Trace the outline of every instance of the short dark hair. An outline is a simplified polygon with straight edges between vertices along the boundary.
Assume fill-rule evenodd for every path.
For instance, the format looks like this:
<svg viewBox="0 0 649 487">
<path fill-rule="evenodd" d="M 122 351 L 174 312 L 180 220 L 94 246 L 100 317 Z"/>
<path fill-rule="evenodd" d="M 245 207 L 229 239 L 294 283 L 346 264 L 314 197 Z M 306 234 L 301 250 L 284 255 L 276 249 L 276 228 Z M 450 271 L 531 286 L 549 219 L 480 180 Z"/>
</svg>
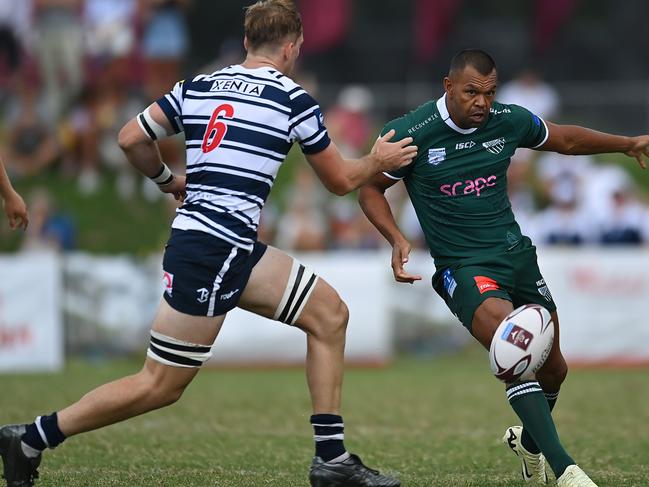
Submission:
<svg viewBox="0 0 649 487">
<path fill-rule="evenodd" d="M 299 13 L 291 0 L 260 0 L 245 9 L 244 29 L 249 48 L 254 50 L 267 45 L 274 45 L 278 44 L 291 34 L 298 38 L 302 33 L 302 21 Z"/>
<path fill-rule="evenodd" d="M 489 54 L 482 50 L 478 49 L 464 49 L 454 56 L 451 61 L 449 71 L 449 75 L 454 72 L 459 72 L 465 69 L 466 66 L 471 66 L 477 70 L 482 75 L 489 75 L 496 67 L 495 61 L 493 59 Z"/>
</svg>

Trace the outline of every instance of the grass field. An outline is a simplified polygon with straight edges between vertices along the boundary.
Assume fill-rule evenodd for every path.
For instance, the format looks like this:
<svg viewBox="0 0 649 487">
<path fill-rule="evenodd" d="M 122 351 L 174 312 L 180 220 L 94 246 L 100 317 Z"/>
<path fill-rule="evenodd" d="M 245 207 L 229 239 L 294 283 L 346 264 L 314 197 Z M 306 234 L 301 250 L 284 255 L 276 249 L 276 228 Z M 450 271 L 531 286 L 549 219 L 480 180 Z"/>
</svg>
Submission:
<svg viewBox="0 0 649 487">
<path fill-rule="evenodd" d="M 306 473 L 313 449 L 309 421 L 310 409 L 302 369 L 279 369 L 275 370 L 203 370 L 177 405 L 114 426 L 71 439 L 45 457 L 38 486 L 228 486 L 245 487 L 268 486 L 307 486 Z M 502 387 L 489 373 L 485 354 L 473 348 L 460 355 L 422 361 L 401 360 L 384 369 L 350 369 L 345 377 L 344 408 L 347 448 L 362 455 L 367 463 L 400 476 L 403 486 L 521 486 L 516 458 L 497 441 L 507 426 L 517 422 L 505 399 Z M 588 369 L 571 371 L 554 414 L 566 447 L 601 486 L 649 486 L 649 370 Z M 138 370 L 137 360 L 96 364 L 71 362 L 63 373 L 51 375 L 0 375 L 0 422 L 24 422 L 67 405 L 93 386 Z"/>
</svg>

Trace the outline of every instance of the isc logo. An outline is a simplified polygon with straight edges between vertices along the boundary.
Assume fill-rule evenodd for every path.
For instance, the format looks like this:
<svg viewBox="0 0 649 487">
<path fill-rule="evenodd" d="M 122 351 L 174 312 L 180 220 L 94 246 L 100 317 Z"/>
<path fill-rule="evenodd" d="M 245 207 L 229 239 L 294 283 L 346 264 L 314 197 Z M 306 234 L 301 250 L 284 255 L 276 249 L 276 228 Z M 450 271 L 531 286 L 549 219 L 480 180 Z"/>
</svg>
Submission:
<svg viewBox="0 0 649 487">
<path fill-rule="evenodd" d="M 476 145 L 477 144 L 473 141 L 469 141 L 467 142 L 463 142 L 456 144 L 455 149 L 457 150 L 468 149 Z"/>
</svg>

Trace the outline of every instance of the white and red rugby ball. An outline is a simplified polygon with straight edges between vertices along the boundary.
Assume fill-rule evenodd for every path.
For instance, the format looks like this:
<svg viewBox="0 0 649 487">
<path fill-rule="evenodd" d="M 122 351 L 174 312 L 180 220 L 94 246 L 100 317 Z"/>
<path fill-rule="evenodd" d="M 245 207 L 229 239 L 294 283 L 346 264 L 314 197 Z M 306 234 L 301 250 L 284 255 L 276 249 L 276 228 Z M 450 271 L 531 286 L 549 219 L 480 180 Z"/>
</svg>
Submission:
<svg viewBox="0 0 649 487">
<path fill-rule="evenodd" d="M 506 383 L 510 383 L 520 380 L 527 380 L 534 379 L 535 374 L 545 362 L 550 352 L 554 337 L 554 324 L 548 310 L 541 306 L 534 304 L 527 304 L 516 309 L 505 318 L 498 327 L 492 340 L 489 352 L 491 370 L 498 379 Z"/>
</svg>

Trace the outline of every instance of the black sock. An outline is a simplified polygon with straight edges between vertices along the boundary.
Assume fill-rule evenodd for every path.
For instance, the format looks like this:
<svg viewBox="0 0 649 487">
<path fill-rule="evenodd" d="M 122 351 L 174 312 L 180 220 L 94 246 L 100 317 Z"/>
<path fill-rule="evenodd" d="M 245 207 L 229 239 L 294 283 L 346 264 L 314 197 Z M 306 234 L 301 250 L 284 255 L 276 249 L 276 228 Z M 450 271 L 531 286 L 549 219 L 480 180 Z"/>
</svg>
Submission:
<svg viewBox="0 0 649 487">
<path fill-rule="evenodd" d="M 35 421 L 26 427 L 26 431 L 21 440 L 27 445 L 34 449 L 42 451 L 48 448 L 54 448 L 60 444 L 66 439 L 65 435 L 61 432 L 58 426 L 57 413 L 55 412 L 48 416 L 38 416 Z"/>
<path fill-rule="evenodd" d="M 536 454 L 540 453 L 540 448 L 536 444 L 527 430 L 523 429 L 523 432 L 521 436 L 521 442 L 523 446 L 527 451 L 531 453 Z M 559 391 L 552 393 L 544 392 L 545 397 L 548 403 L 551 412 L 555 405 L 559 395 Z"/>
<path fill-rule="evenodd" d="M 346 451 L 345 447 L 343 443 L 344 437 L 344 425 L 342 417 L 338 415 L 328 414 L 316 414 L 311 416 L 310 421 L 314 429 L 315 451 L 316 456 L 327 462 L 343 455 Z"/>
</svg>

